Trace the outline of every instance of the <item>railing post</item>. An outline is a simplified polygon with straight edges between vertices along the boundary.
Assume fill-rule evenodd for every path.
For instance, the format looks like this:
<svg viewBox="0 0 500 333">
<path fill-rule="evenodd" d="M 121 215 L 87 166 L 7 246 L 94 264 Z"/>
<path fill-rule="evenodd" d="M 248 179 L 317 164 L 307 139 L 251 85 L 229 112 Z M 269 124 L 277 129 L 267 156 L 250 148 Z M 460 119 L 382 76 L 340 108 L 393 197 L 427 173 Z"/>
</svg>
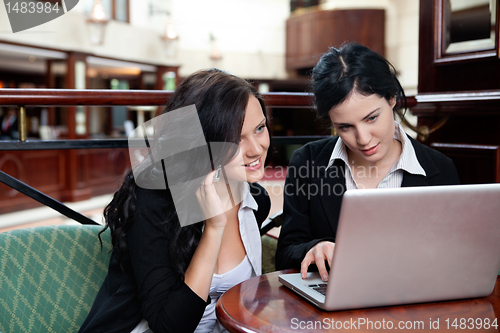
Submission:
<svg viewBox="0 0 500 333">
<path fill-rule="evenodd" d="M 26 111 L 25 106 L 19 106 L 19 114 L 20 112 L 19 118 L 19 122 L 18 126 L 19 132 L 19 141 L 24 142 L 25 142 L 27 138 L 26 121 Z"/>
</svg>

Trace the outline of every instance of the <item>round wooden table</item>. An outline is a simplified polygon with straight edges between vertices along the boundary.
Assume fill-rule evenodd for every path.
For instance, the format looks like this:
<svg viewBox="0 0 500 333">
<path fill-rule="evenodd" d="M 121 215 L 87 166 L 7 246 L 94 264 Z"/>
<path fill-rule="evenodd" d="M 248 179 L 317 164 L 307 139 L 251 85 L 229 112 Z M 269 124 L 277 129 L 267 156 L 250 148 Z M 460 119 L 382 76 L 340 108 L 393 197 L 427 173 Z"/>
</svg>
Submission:
<svg viewBox="0 0 500 333">
<path fill-rule="evenodd" d="M 500 279 L 497 279 L 494 291 L 489 297 L 463 300 L 355 310 L 327 312 L 320 310 L 285 287 L 278 280 L 278 275 L 285 272 L 294 272 L 290 271 L 275 272 L 258 277 L 254 277 L 235 286 L 226 292 L 218 301 L 216 311 L 218 317 L 223 326 L 231 332 L 319 332 L 325 331 L 352 332 L 379 332 L 396 331 L 409 332 L 413 331 L 424 332 L 499 332 L 498 327 L 494 327 L 495 322 L 500 325 L 497 319 L 500 314 Z M 474 319 L 473 325 L 469 319 Z"/>
</svg>

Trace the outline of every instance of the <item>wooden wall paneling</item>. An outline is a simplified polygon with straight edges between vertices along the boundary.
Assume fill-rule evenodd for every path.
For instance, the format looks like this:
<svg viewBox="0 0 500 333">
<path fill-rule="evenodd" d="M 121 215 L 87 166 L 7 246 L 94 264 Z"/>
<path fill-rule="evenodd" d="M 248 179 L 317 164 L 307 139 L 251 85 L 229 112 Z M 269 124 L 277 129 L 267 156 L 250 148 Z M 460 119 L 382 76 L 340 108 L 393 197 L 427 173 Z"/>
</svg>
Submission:
<svg viewBox="0 0 500 333">
<path fill-rule="evenodd" d="M 314 49 L 314 40 L 313 35 L 314 27 L 313 29 L 314 23 L 312 20 L 301 20 L 299 23 L 298 48 L 298 57 L 297 62 L 303 66 L 310 67 L 309 64 L 316 62 L 311 57 L 311 53 Z"/>
<path fill-rule="evenodd" d="M 434 143 L 430 146 L 441 152 L 453 160 L 460 176 L 460 180 L 462 184 L 475 184 L 500 182 L 500 146 L 488 145 L 456 144 Z"/>
<path fill-rule="evenodd" d="M 91 190 L 88 186 L 84 171 L 81 170 L 81 166 L 86 164 L 85 159 L 86 151 L 69 150 L 64 152 L 66 157 L 67 164 L 65 189 L 64 189 L 62 197 L 64 201 L 76 201 L 85 200 L 91 198 Z M 68 52 L 68 57 L 66 61 L 67 67 L 65 83 L 67 89 L 75 89 L 75 65 L 77 61 L 86 61 L 86 55 L 81 53 L 73 52 Z M 78 136 L 76 132 L 76 106 L 67 106 L 65 112 L 67 121 L 66 124 L 68 131 L 68 140 L 77 139 Z"/>
<path fill-rule="evenodd" d="M 76 182 L 77 188 L 81 189 L 86 187 L 88 186 L 89 178 L 89 169 L 88 154 L 88 150 L 86 149 L 81 149 L 76 151 L 77 167 L 77 177 Z"/>
<path fill-rule="evenodd" d="M 66 176 L 65 189 L 63 192 L 63 200 L 71 202 L 77 201 L 86 200 L 91 198 L 91 190 L 88 186 L 88 184 L 84 184 L 82 177 L 78 170 L 80 166 L 79 158 L 81 162 L 81 158 L 77 150 L 72 149 L 64 152 L 66 157 Z"/>
<path fill-rule="evenodd" d="M 500 143 L 500 116 L 475 116 L 461 116 L 451 116 L 443 127 L 439 129 L 435 132 L 431 133 L 429 137 L 424 143 L 431 144 L 432 142 L 451 143 L 489 144 L 496 143 Z M 418 120 L 419 126 L 424 125 L 431 127 L 439 121 L 442 117 L 419 116 Z"/>
<path fill-rule="evenodd" d="M 412 108 L 412 113 L 418 116 L 418 125 L 431 127 L 444 117 L 449 117 L 445 125 L 432 133 L 424 143 L 442 152 L 454 160 L 462 183 L 472 183 L 499 182 L 499 155 L 498 148 L 500 144 L 500 76 L 500 60 L 498 56 L 498 34 L 495 49 L 465 53 L 445 54 L 443 50 L 443 28 L 442 15 L 445 10 L 443 0 L 420 0 L 419 40 L 419 69 L 417 105 Z M 495 0 L 497 4 L 496 9 L 498 19 L 499 0 Z M 499 24 L 497 19 L 496 29 L 497 35 Z"/>
<path fill-rule="evenodd" d="M 377 52 L 383 55 L 385 54 L 385 11 L 376 9 L 366 9 L 361 10 L 334 10 L 316 11 L 292 17 L 287 20 L 286 27 L 287 40 L 286 53 L 286 65 L 287 69 L 305 69 L 314 67 L 321 55 L 327 52 L 330 47 L 339 47 L 346 42 L 357 42 L 363 44 Z"/>
<path fill-rule="evenodd" d="M 109 173 L 109 168 L 112 163 L 108 159 L 110 149 L 89 149 L 89 167 L 90 181 L 91 185 L 101 182 L 105 179 Z"/>
<path fill-rule="evenodd" d="M 432 92 L 436 91 L 434 80 L 435 74 L 435 67 L 433 66 L 434 52 L 434 42 L 438 37 L 434 35 L 434 0 L 420 0 L 419 31 L 419 61 L 418 84 L 418 93 L 427 92 Z"/>
<path fill-rule="evenodd" d="M 311 65 L 314 61 L 310 59 L 312 51 L 316 42 L 314 38 L 312 38 L 314 29 L 313 25 L 313 21 L 307 18 L 305 19 L 301 17 L 297 17 L 289 20 L 287 23 L 287 37 L 286 58 L 287 68 L 302 68 L 311 67 Z"/>
<path fill-rule="evenodd" d="M 430 127 L 438 121 L 441 117 L 446 116 L 450 117 L 446 124 L 439 130 L 431 134 L 428 140 L 429 145 L 431 142 L 462 143 L 487 144 L 500 144 L 500 90 L 480 90 L 476 91 L 439 93 L 420 93 L 416 96 L 418 104 L 411 109 L 413 114 L 417 115 L 419 120 L 419 125 L 426 125 Z"/>
<path fill-rule="evenodd" d="M 57 200 L 62 200 L 62 191 L 65 185 L 65 156 L 63 151 L 20 151 L 0 152 L 0 170 L 12 176 Z M 0 184 L 0 214 L 41 206 L 42 205 L 30 198 L 3 184 Z"/>
<path fill-rule="evenodd" d="M 23 162 L 21 158 L 17 152 L 0 152 L 0 170 L 6 173 L 11 176 L 16 178 L 24 182 L 26 178 L 26 173 Z M 0 182 L 0 201 L 5 200 L 5 199 L 9 200 L 17 196 L 22 196 L 19 192 Z"/>
<path fill-rule="evenodd" d="M 93 195 L 98 195 L 112 193 L 117 190 L 123 181 L 123 177 L 130 169 L 130 162 L 128 153 L 128 149 L 89 149 L 89 183 Z"/>
<path fill-rule="evenodd" d="M 286 23 L 286 44 L 285 49 L 286 47 L 285 58 L 286 68 L 293 68 L 295 61 L 296 54 L 298 53 L 297 41 L 297 37 L 299 32 L 298 26 L 293 20 L 288 20 Z"/>
<path fill-rule="evenodd" d="M 112 170 L 112 174 L 116 177 L 123 177 L 128 170 L 130 170 L 131 166 L 128 150 L 124 149 L 116 149 L 111 151 L 111 157 L 113 169 Z"/>
<path fill-rule="evenodd" d="M 346 41 L 355 41 L 365 45 L 374 51 L 382 55 L 385 55 L 385 10 L 366 10 L 347 10 L 338 13 L 338 24 L 340 27 L 344 27 L 340 40 L 337 41 L 335 46 L 339 46 Z"/>
<path fill-rule="evenodd" d="M 22 159 L 26 174 L 25 178 L 25 182 L 31 186 L 42 192 L 50 192 L 59 191 L 64 188 L 64 179 L 59 175 L 64 175 L 65 171 L 64 155 L 61 151 L 55 150 L 47 150 L 45 151 L 31 151 L 24 153 Z"/>
</svg>

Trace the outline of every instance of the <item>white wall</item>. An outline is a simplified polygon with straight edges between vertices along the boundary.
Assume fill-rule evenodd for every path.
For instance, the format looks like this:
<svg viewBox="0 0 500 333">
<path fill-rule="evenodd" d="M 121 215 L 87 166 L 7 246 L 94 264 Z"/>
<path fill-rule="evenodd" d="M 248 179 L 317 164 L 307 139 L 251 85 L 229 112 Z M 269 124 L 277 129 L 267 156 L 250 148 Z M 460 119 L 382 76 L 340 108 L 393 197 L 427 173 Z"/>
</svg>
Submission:
<svg viewBox="0 0 500 333">
<path fill-rule="evenodd" d="M 92 6 L 93 0 L 81 0 L 71 12 L 43 25 L 15 34 L 7 32 L 11 31 L 4 5 L 0 7 L 0 39 L 20 43 L 65 50 L 72 50 L 91 53 L 102 56 L 132 61 L 170 65 L 180 65 L 180 75 L 185 76 L 198 69 L 216 66 L 240 76 L 247 78 L 287 79 L 285 67 L 285 23 L 289 15 L 289 0 L 138 0 L 130 0 L 130 24 L 112 21 L 107 25 L 105 44 L 101 46 L 93 46 L 89 41 L 85 13 Z M 326 0 L 322 6 L 326 9 L 345 8 L 386 8 L 386 56 L 398 70 L 402 84 L 408 94 L 414 94 L 417 88 L 418 68 L 418 14 L 419 0 Z M 167 16 L 161 13 L 150 15 L 149 10 L 150 3 L 157 9 L 170 11 L 172 20 L 176 27 L 179 37 L 179 47 L 177 57 L 170 59 L 164 55 L 163 45 L 160 37 L 166 24 Z M 209 39 L 210 32 L 215 36 L 223 59 L 214 64 L 209 58 L 211 47 Z"/>
<path fill-rule="evenodd" d="M 325 3 L 321 6 L 325 9 L 369 8 L 380 8 L 385 9 L 386 13 L 385 38 L 386 48 L 386 58 L 394 65 L 398 72 L 398 77 L 407 95 L 413 95 L 417 93 L 418 75 L 418 40 L 419 18 L 419 0 L 325 0 Z"/>
<path fill-rule="evenodd" d="M 385 30 L 386 58 L 393 64 L 397 71 L 400 82 L 407 96 L 417 95 L 418 82 L 419 22 L 419 0 L 325 0 L 321 7 L 328 9 L 367 8 L 381 8 L 385 9 Z M 417 122 L 417 118 L 410 113 L 412 112 L 407 112 L 405 118 L 415 126 Z M 404 129 L 415 138 L 416 134 L 408 128 Z"/>
<path fill-rule="evenodd" d="M 89 42 L 85 14 L 91 7 L 94 0 L 81 0 L 72 11 L 52 21 L 16 34 L 7 32 L 11 31 L 4 5 L 0 7 L 0 30 L 5 32 L 0 35 L 0 39 L 20 43 L 65 50 L 72 50 L 91 53 L 102 56 L 132 61 L 171 65 L 180 65 L 180 75 L 187 75 L 198 69 L 214 66 L 209 57 L 211 48 L 209 38 L 210 32 L 216 36 L 222 59 L 216 66 L 243 77 L 264 78 L 286 78 L 284 61 L 285 49 L 285 22 L 289 15 L 289 0 L 200 0 L 196 1 L 174 0 L 130 0 L 130 24 L 112 21 L 107 25 L 105 43 L 101 46 L 94 46 Z M 150 2 L 156 9 L 169 10 L 179 36 L 179 52 L 176 58 L 167 58 L 164 54 L 161 36 L 167 21 L 167 15 L 161 13 L 150 15 L 149 10 Z"/>
<path fill-rule="evenodd" d="M 182 65 L 180 72 L 182 76 L 200 68 L 210 67 L 214 65 L 240 76 L 252 78 L 286 78 L 284 58 L 285 54 L 285 22 L 289 15 L 289 0 L 224 0 L 198 1 L 193 7 L 193 2 L 178 0 L 172 0 L 173 19 L 180 35 L 179 44 L 179 61 Z M 216 37 L 217 45 L 222 56 L 222 60 L 214 64 L 210 59 L 211 44 L 209 39 L 210 33 Z"/>
<path fill-rule="evenodd" d="M 163 51 L 161 44 L 160 36 L 150 29 L 138 27 L 120 22 L 110 21 L 106 28 L 104 46 L 92 46 L 88 37 L 88 27 L 86 23 L 85 8 L 94 0 L 83 0 L 72 10 L 66 14 L 42 25 L 17 33 L 9 33 L 11 30 L 4 6 L 0 6 L 0 31 L 5 32 L 0 35 L 0 40 L 4 40 L 14 42 L 49 48 L 78 51 L 108 57 L 134 61 L 161 64 L 169 64 L 168 60 L 163 56 Z"/>
<path fill-rule="evenodd" d="M 415 95 L 417 92 L 418 81 L 419 23 L 419 0 L 391 0 L 391 7 L 395 8 L 389 12 L 393 16 L 387 17 L 386 30 L 386 55 L 396 68 L 398 72 L 398 77 L 407 95 Z"/>
</svg>

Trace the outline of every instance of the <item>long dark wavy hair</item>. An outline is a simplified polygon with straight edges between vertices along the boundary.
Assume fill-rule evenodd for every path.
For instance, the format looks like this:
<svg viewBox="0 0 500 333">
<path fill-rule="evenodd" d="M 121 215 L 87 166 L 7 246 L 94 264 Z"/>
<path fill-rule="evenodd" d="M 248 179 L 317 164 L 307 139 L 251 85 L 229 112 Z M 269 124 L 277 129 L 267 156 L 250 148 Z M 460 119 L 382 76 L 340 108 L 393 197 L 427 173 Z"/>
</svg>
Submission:
<svg viewBox="0 0 500 333">
<path fill-rule="evenodd" d="M 375 94 L 389 102 L 392 98 L 396 98 L 396 104 L 393 111 L 395 112 L 400 109 L 406 110 L 407 104 L 405 95 L 402 87 L 396 76 L 396 69 L 384 57 L 364 46 L 356 43 L 348 43 L 337 49 L 332 47 L 329 51 L 322 56 L 312 72 L 312 88 L 315 99 L 315 108 L 319 117 L 325 119 L 329 119 L 329 110 L 341 104 L 350 97 L 353 91 L 368 96 Z"/>
<path fill-rule="evenodd" d="M 259 94 L 251 84 L 240 78 L 217 69 L 210 69 L 195 72 L 183 80 L 175 91 L 165 107 L 158 112 L 157 116 L 186 106 L 195 105 L 205 138 L 205 142 L 222 142 L 233 143 L 235 147 L 239 144 L 247 104 L 251 95 L 255 96 L 259 102 L 266 117 L 267 126 L 267 115 L 264 103 Z M 134 174 L 131 170 L 126 176 L 122 185 L 104 211 L 106 225 L 103 231 L 109 228 L 112 236 L 113 255 L 124 270 L 129 264 L 127 233 L 132 227 L 136 210 L 137 190 L 138 186 L 134 178 Z M 202 231 L 202 222 L 182 227 L 181 228 L 168 184 L 165 191 L 166 209 L 164 220 L 159 222 L 171 240 L 167 254 L 177 274 L 183 279 L 185 271 L 198 244 Z M 144 177 L 163 177 L 163 171 L 157 166 L 153 166 L 144 173 Z M 227 153 L 223 158 L 228 159 Z"/>
</svg>

